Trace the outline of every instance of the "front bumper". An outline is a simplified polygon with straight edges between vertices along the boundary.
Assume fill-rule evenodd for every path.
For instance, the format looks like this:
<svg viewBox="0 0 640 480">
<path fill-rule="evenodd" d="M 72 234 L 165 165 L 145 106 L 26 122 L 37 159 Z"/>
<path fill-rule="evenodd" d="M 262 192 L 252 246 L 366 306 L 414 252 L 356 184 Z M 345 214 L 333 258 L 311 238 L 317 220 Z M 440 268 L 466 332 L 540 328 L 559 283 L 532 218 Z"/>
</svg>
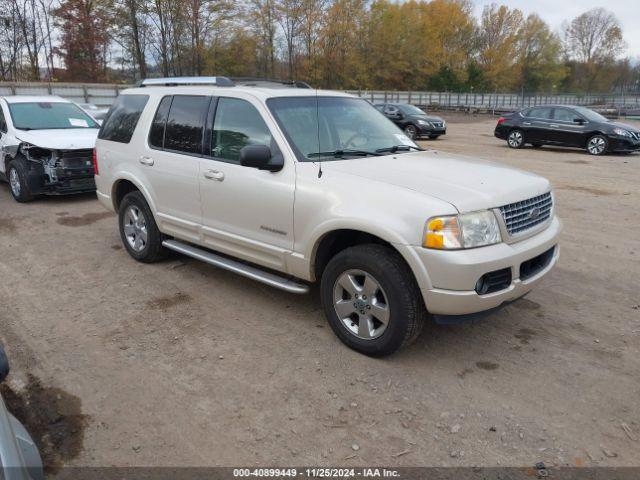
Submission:
<svg viewBox="0 0 640 480">
<path fill-rule="evenodd" d="M 422 292 L 427 310 L 434 315 L 467 315 L 493 309 L 527 294 L 550 272 L 558 261 L 560 249 L 557 243 L 562 227 L 560 220 L 554 216 L 548 227 L 536 235 L 512 244 L 502 243 L 495 245 L 473 249 L 452 251 L 441 251 L 412 246 L 399 247 L 401 252 L 412 268 Z M 476 284 L 483 275 L 505 269 L 511 269 L 511 282 L 507 287 L 495 292 L 482 295 L 475 291 Z M 554 247 L 553 252 L 544 267 L 524 280 L 520 278 L 521 265 L 547 252 Z"/>
<path fill-rule="evenodd" d="M 93 167 L 60 167 L 56 168 L 56 178 L 53 183 L 50 176 L 45 173 L 43 166 L 34 162 L 29 162 L 31 163 L 27 181 L 31 192 L 37 194 L 61 195 L 94 192 L 96 188 L 94 177 Z"/>
<path fill-rule="evenodd" d="M 446 126 L 440 127 L 429 126 L 417 125 L 417 135 L 420 137 L 435 135 L 446 135 Z"/>
<path fill-rule="evenodd" d="M 615 152 L 633 152 L 640 151 L 640 140 L 628 137 L 614 136 L 609 138 L 609 150 Z"/>
</svg>

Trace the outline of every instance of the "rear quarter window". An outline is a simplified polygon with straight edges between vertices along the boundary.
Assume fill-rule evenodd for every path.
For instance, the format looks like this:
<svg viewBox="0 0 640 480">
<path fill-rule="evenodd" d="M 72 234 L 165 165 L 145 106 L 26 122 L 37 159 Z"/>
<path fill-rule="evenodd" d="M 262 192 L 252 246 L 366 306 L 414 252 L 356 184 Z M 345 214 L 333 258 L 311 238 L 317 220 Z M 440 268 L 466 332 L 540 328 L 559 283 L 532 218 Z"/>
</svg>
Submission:
<svg viewBox="0 0 640 480">
<path fill-rule="evenodd" d="M 104 140 L 112 141 L 122 143 L 129 143 L 131 139 L 140 117 L 149 99 L 148 95 L 136 95 L 120 95 L 116 100 L 110 109 L 99 132 L 98 138 Z"/>
</svg>

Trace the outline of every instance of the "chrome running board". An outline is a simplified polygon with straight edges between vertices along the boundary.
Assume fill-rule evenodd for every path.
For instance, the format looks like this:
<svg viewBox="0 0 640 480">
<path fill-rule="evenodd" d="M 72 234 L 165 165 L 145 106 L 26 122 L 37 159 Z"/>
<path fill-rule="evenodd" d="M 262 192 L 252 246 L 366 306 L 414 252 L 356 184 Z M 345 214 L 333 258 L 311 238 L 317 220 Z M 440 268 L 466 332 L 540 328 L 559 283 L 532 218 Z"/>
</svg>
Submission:
<svg viewBox="0 0 640 480">
<path fill-rule="evenodd" d="M 303 283 L 299 283 L 291 279 L 268 272 L 264 271 L 259 268 L 242 263 L 194 246 L 175 240 L 163 240 L 162 245 L 167 248 L 217 267 L 222 268 L 262 283 L 291 293 L 300 294 L 305 294 L 309 292 L 309 286 Z"/>
</svg>

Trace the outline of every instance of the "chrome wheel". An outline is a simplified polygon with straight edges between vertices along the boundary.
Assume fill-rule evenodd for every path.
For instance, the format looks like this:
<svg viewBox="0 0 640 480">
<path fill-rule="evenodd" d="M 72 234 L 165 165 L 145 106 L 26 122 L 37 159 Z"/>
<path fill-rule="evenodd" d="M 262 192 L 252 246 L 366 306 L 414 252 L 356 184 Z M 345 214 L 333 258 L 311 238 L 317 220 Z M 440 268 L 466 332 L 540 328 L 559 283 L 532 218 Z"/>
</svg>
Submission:
<svg viewBox="0 0 640 480">
<path fill-rule="evenodd" d="M 139 252 L 143 251 L 147 244 L 147 240 L 148 236 L 146 219 L 141 209 L 134 205 L 131 205 L 126 211 L 123 217 L 123 228 L 126 240 L 129 245 L 135 252 Z"/>
<path fill-rule="evenodd" d="M 599 136 L 595 136 L 589 140 L 587 148 L 590 154 L 595 155 L 600 155 L 605 151 L 606 147 L 606 142 L 604 138 Z"/>
<path fill-rule="evenodd" d="M 508 137 L 508 143 L 511 148 L 518 148 L 522 145 L 524 141 L 524 137 L 522 132 L 518 130 L 514 130 L 516 131 L 511 132 Z"/>
<path fill-rule="evenodd" d="M 19 175 L 16 169 L 15 168 L 11 168 L 9 175 L 10 186 L 13 194 L 15 197 L 19 197 L 21 192 L 21 188 Z"/>
<path fill-rule="evenodd" d="M 411 139 L 413 139 L 416 137 L 417 131 L 415 126 L 411 125 L 407 125 L 404 130 L 405 134 Z"/>
<path fill-rule="evenodd" d="M 348 270 L 339 276 L 334 286 L 334 309 L 341 323 L 350 333 L 363 340 L 370 340 L 380 337 L 387 328 L 390 316 L 390 307 L 388 303 L 387 296 L 377 280 L 369 273 L 359 270 Z"/>
</svg>

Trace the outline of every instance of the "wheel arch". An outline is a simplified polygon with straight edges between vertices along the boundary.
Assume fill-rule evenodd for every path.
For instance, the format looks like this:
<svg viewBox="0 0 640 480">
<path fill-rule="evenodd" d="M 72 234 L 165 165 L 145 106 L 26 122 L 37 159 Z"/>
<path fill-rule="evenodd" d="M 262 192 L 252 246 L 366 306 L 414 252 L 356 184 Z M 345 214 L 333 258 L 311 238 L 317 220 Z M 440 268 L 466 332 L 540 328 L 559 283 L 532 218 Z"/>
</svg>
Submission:
<svg viewBox="0 0 640 480">
<path fill-rule="evenodd" d="M 115 211 L 118 212 L 121 202 L 125 195 L 133 191 L 138 191 L 142 194 L 149 206 L 155 218 L 156 215 L 156 210 L 155 205 L 149 192 L 137 179 L 128 175 L 124 175 L 114 181 L 111 190 L 111 198 Z"/>
<path fill-rule="evenodd" d="M 323 272 L 330 260 L 337 254 L 345 249 L 359 245 L 370 244 L 377 244 L 382 245 L 394 251 L 400 255 L 412 271 L 410 263 L 400 249 L 396 248 L 397 239 L 378 231 L 356 227 L 352 228 L 344 226 L 345 227 L 336 227 L 325 232 L 317 238 L 313 245 L 313 248 L 310 255 L 310 276 L 313 282 L 321 278 Z"/>
</svg>

